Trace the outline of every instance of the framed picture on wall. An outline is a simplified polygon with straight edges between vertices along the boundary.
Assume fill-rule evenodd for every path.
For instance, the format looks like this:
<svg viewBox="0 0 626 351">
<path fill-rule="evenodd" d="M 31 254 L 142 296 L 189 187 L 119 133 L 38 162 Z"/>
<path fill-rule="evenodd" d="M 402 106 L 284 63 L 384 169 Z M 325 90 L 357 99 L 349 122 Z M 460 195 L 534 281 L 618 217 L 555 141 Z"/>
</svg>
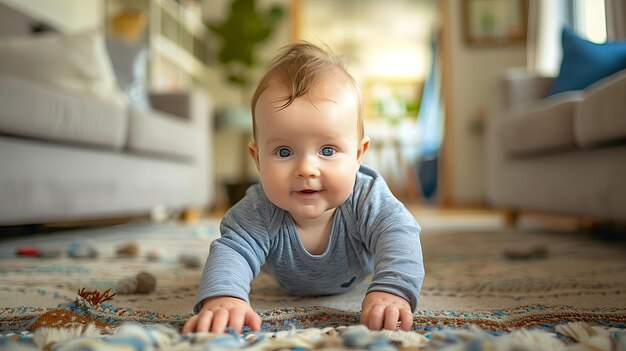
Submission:
<svg viewBox="0 0 626 351">
<path fill-rule="evenodd" d="M 462 0 L 463 29 L 465 42 L 471 46 L 489 46 L 522 44 L 526 42 L 528 17 L 528 0 Z"/>
</svg>

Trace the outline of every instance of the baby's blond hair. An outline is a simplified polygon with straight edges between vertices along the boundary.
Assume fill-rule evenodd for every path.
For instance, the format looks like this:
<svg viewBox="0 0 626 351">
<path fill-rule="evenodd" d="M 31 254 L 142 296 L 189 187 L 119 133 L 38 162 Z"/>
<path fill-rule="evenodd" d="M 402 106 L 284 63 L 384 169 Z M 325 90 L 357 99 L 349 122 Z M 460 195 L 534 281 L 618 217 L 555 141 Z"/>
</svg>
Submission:
<svg viewBox="0 0 626 351">
<path fill-rule="evenodd" d="M 286 87 L 289 93 L 283 98 L 285 102 L 278 109 L 283 109 L 287 107 L 297 98 L 305 95 L 325 77 L 337 70 L 345 78 L 349 86 L 354 92 L 357 103 L 358 117 L 357 115 L 358 134 L 361 139 L 364 135 L 363 120 L 363 102 L 361 90 L 353 77 L 347 72 L 341 59 L 329 49 L 325 50 L 313 44 L 302 41 L 284 47 L 277 56 L 269 67 L 260 81 L 253 95 L 251 102 L 251 107 L 253 122 L 253 137 L 256 137 L 256 122 L 255 109 L 260 96 L 272 83 L 275 79 Z"/>
</svg>

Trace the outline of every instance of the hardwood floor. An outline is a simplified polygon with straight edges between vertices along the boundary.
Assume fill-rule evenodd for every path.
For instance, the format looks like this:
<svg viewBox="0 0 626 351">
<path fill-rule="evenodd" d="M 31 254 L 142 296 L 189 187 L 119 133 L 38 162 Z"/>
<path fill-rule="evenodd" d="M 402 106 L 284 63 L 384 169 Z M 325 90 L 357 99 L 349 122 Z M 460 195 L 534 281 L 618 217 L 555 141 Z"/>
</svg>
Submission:
<svg viewBox="0 0 626 351">
<path fill-rule="evenodd" d="M 425 205 L 417 202 L 405 203 L 424 230 L 456 228 L 460 230 L 502 230 L 515 228 L 523 230 L 530 229 L 556 230 L 563 231 L 575 231 L 579 230 L 590 231 L 598 230 L 603 231 L 614 230 L 614 226 L 587 218 L 580 218 L 573 216 L 560 216 L 542 213 L 524 212 L 517 213 L 514 221 L 510 219 L 511 214 L 507 211 L 491 209 L 479 206 L 443 208 Z M 122 224 L 137 221 L 147 221 L 152 218 L 148 215 L 138 217 L 126 217 L 67 222 L 62 222 L 17 226 L 0 226 L 0 237 L 18 236 L 33 233 L 51 232 L 69 230 L 90 227 L 101 227 Z M 214 206 L 209 209 L 191 208 L 179 214 L 173 214 L 165 220 L 178 219 L 190 225 L 205 219 L 221 219 L 230 207 L 224 206 Z M 154 219 L 157 223 L 160 220 Z M 514 222 L 515 226 L 510 225 Z"/>
</svg>

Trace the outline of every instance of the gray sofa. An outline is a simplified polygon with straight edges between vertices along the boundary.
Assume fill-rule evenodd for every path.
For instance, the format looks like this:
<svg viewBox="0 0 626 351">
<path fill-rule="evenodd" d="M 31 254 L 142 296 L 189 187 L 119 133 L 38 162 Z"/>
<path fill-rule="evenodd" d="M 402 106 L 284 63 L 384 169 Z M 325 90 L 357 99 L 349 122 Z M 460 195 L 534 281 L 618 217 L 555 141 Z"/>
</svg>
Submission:
<svg viewBox="0 0 626 351">
<path fill-rule="evenodd" d="M 595 83 L 583 90 L 566 92 L 547 97 L 553 78 L 541 76 L 517 69 L 508 71 L 504 77 L 501 92 L 502 109 L 488 117 L 486 141 L 486 194 L 488 203 L 495 207 L 507 210 L 513 220 L 523 211 L 537 211 L 571 215 L 599 220 L 618 221 L 626 220 L 626 69 L 618 72 Z"/>
<path fill-rule="evenodd" d="M 15 225 L 64 221 L 88 220 L 111 217 L 146 215 L 156 206 L 163 206 L 171 210 L 181 210 L 191 207 L 206 208 L 214 199 L 213 171 L 209 168 L 212 161 L 211 105 L 206 93 L 198 91 L 185 93 L 153 94 L 149 97 L 153 108 L 144 110 L 58 89 L 0 72 L 0 174 L 0 225 Z"/>
</svg>

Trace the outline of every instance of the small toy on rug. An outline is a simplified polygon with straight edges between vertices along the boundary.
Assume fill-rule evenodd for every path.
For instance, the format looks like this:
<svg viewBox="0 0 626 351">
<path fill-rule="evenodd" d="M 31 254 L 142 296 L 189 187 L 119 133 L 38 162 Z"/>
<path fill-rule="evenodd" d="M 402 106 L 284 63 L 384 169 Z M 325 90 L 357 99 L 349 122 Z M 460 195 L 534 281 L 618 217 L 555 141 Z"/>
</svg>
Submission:
<svg viewBox="0 0 626 351">
<path fill-rule="evenodd" d="M 153 206 L 150 212 L 150 217 L 153 222 L 162 224 L 167 222 L 171 217 L 172 215 L 169 210 L 164 206 L 159 206 Z"/>
<path fill-rule="evenodd" d="M 139 256 L 140 250 L 139 244 L 138 243 L 134 241 L 130 241 L 130 242 L 125 243 L 116 249 L 116 253 L 118 257 L 129 258 L 133 258 Z"/>
<path fill-rule="evenodd" d="M 149 273 L 145 272 L 141 272 L 133 277 L 127 277 L 122 279 L 118 281 L 116 289 L 117 293 L 122 295 L 127 294 L 133 294 L 137 293 L 142 294 L 148 294 L 153 292 L 156 288 L 157 281 L 155 276 Z"/>
<path fill-rule="evenodd" d="M 54 258 L 62 256 L 64 252 L 63 248 L 52 246 L 48 247 L 48 246 L 41 247 L 33 246 L 25 246 L 16 248 L 16 254 L 19 256 L 27 256 L 45 258 Z"/>
<path fill-rule="evenodd" d="M 200 258 L 196 255 L 190 254 L 181 254 L 179 257 L 179 261 L 187 268 L 198 268 L 200 267 L 202 263 Z"/>
<path fill-rule="evenodd" d="M 95 247 L 95 243 L 87 240 L 82 239 L 78 239 L 73 241 L 68 248 L 68 256 L 72 258 L 82 259 L 95 258 L 99 256 L 99 252 Z"/>
<path fill-rule="evenodd" d="M 161 255 L 159 251 L 160 250 L 154 249 L 147 253 L 146 258 L 149 261 L 154 262 L 159 260 L 161 256 Z"/>
<path fill-rule="evenodd" d="M 188 225 L 192 225 L 197 224 L 202 216 L 202 212 L 201 208 L 192 206 L 192 207 L 187 208 L 182 214 L 182 218 L 184 222 Z"/>
<path fill-rule="evenodd" d="M 503 252 L 504 257 L 510 260 L 523 260 L 542 259 L 548 257 L 548 251 L 546 247 L 538 246 L 533 248 L 523 249 L 507 250 Z"/>
</svg>

